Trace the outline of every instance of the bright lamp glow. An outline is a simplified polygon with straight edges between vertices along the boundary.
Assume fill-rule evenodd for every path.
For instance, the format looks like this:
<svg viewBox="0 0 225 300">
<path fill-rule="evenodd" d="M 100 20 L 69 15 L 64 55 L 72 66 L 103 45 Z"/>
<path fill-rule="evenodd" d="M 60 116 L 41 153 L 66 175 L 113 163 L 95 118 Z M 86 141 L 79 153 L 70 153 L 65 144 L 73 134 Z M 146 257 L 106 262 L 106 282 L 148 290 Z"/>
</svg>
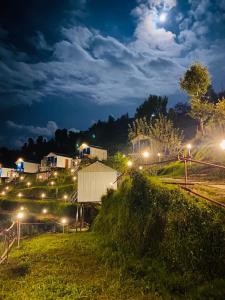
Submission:
<svg viewBox="0 0 225 300">
<path fill-rule="evenodd" d="M 42 211 L 43 214 L 47 214 L 48 211 L 45 207 Z"/>
<path fill-rule="evenodd" d="M 46 194 L 44 193 L 42 193 L 41 196 L 42 199 L 46 197 Z"/>
<path fill-rule="evenodd" d="M 17 215 L 17 219 L 20 220 L 24 218 L 24 213 L 23 212 L 19 212 Z"/>
<path fill-rule="evenodd" d="M 21 192 L 19 192 L 18 195 L 19 199 L 20 198 L 23 196 Z"/>
<path fill-rule="evenodd" d="M 64 200 L 67 200 L 69 198 L 67 197 L 69 196 L 65 195 L 63 196 Z"/>
<path fill-rule="evenodd" d="M 128 168 L 129 167 L 132 167 L 133 163 L 130 159 L 127 163 Z"/>
<path fill-rule="evenodd" d="M 143 170 L 143 166 L 139 166 L 139 170 Z"/>
<path fill-rule="evenodd" d="M 225 150 L 225 140 L 224 140 L 220 143 L 220 147 L 223 149 L 221 150 Z"/>
<path fill-rule="evenodd" d="M 166 13 L 162 13 L 159 15 L 159 19 L 161 23 L 164 23 L 165 22 L 167 18 L 167 14 Z"/>
<path fill-rule="evenodd" d="M 61 221 L 61 222 L 63 225 L 67 224 L 67 219 L 66 218 L 62 218 Z"/>
<path fill-rule="evenodd" d="M 144 151 L 142 154 L 142 156 L 145 158 L 147 158 L 151 155 L 150 154 L 148 151 Z"/>
<path fill-rule="evenodd" d="M 188 150 L 189 148 L 189 151 L 192 147 L 192 145 L 191 144 L 187 144 L 186 146 Z"/>
</svg>

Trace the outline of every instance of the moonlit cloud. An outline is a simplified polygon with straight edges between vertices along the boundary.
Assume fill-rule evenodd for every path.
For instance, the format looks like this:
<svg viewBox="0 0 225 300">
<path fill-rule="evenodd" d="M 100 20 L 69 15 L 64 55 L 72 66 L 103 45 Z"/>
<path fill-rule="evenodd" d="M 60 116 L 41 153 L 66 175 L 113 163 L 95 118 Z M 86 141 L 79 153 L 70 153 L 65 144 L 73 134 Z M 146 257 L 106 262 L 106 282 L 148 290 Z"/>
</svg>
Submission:
<svg viewBox="0 0 225 300">
<path fill-rule="evenodd" d="M 46 127 L 42 127 L 38 126 L 28 125 L 18 124 L 10 120 L 7 121 L 7 126 L 15 130 L 25 133 L 29 133 L 33 135 L 37 136 L 41 135 L 45 137 L 52 137 L 58 128 L 57 124 L 53 121 L 48 121 L 48 124 L 47 122 Z"/>
<path fill-rule="evenodd" d="M 188 9 L 180 11 L 181 2 L 173 0 L 138 0 L 128 16 L 134 26 L 132 33 L 127 37 L 110 33 L 104 28 L 97 27 L 96 23 L 88 24 L 86 20 L 88 13 L 88 1 L 81 0 L 74 10 L 67 12 L 67 19 L 60 24 L 55 39 L 50 39 L 47 33 L 38 29 L 34 31 L 33 36 L 26 41 L 33 48 L 29 51 L 25 51 L 24 48 L 18 49 L 12 43 L 4 42 L 9 34 L 7 30 L 0 28 L 0 36 L 2 40 L 0 44 L 0 84 L 1 109 L 6 109 L 23 105 L 32 107 L 51 98 L 54 108 L 54 98 L 62 101 L 65 106 L 70 102 L 76 103 L 79 110 L 80 103 L 85 103 L 89 106 L 96 105 L 102 109 L 108 105 L 114 105 L 127 107 L 131 104 L 136 107 L 149 94 L 169 95 L 170 105 L 174 104 L 173 97 L 179 93 L 179 79 L 189 65 L 194 61 L 200 61 L 209 67 L 216 90 L 221 87 L 225 72 L 224 62 L 225 58 L 225 40 L 224 33 L 225 27 L 224 0 L 192 0 L 187 2 Z M 35 135 L 39 133 L 49 137 L 58 125 L 53 122 L 52 131 L 49 124 L 42 126 L 22 125 L 21 121 L 17 122 L 9 117 L 7 128 Z M 167 22 L 160 22 L 160 17 L 163 13 L 167 14 Z M 69 125 L 77 127 L 76 123 Z M 35 50 L 39 55 L 34 55 Z M 83 18 L 81 23 L 79 18 Z"/>
</svg>

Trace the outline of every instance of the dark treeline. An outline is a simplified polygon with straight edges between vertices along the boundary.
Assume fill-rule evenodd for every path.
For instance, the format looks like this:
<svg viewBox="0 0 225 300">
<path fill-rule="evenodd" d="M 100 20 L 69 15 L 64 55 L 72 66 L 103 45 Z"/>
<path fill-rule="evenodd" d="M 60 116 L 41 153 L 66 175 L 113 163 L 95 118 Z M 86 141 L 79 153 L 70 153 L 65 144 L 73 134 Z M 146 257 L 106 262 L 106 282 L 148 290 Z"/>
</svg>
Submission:
<svg viewBox="0 0 225 300">
<path fill-rule="evenodd" d="M 20 156 L 28 160 L 39 161 L 51 151 L 74 156 L 79 153 L 77 150 L 80 144 L 84 142 L 93 145 L 104 147 L 112 154 L 118 151 L 129 151 L 128 134 L 128 125 L 136 118 L 141 118 L 146 117 L 149 121 L 152 118 L 156 118 L 160 115 L 166 115 L 173 121 L 174 126 L 183 130 L 185 139 L 190 139 L 196 134 L 196 121 L 189 116 L 190 106 L 186 103 L 178 103 L 172 108 L 168 109 L 168 98 L 154 95 L 150 95 L 136 110 L 134 118 L 130 118 L 128 114 L 123 115 L 116 119 L 110 115 L 107 121 L 99 121 L 94 124 L 86 131 L 75 132 L 69 131 L 66 129 L 57 129 L 53 138 L 48 140 L 40 135 L 36 140 L 30 137 L 20 150 L 10 150 L 4 147 L 0 149 L 0 163 L 5 166 L 12 166 L 14 161 Z M 224 95 L 224 93 L 216 94 L 211 86 L 208 93 L 208 98 L 213 102 L 220 97 Z"/>
</svg>

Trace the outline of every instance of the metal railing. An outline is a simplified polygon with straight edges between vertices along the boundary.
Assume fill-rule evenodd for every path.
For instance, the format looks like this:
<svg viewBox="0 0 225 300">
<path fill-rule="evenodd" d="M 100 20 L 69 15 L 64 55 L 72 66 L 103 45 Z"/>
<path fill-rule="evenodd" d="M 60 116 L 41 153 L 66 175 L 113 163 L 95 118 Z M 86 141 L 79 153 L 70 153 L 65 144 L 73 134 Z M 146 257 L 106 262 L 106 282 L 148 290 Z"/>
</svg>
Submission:
<svg viewBox="0 0 225 300">
<path fill-rule="evenodd" d="M 0 264 L 8 260 L 8 257 L 11 250 L 14 244 L 18 239 L 18 227 L 16 222 L 13 222 L 11 226 L 8 228 L 0 232 Z"/>
</svg>

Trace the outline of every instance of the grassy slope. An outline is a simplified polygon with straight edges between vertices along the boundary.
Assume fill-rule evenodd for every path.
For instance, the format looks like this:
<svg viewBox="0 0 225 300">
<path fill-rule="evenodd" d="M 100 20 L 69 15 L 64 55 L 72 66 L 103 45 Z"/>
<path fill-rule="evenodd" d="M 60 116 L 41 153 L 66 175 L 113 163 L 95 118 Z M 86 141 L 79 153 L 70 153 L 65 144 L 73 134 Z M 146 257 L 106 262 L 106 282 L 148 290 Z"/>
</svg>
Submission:
<svg viewBox="0 0 225 300">
<path fill-rule="evenodd" d="M 46 234 L 24 242 L 19 250 L 14 250 L 7 265 L 0 266 L 0 299 L 34 300 L 39 299 L 102 299 L 108 300 L 113 299 L 138 299 L 161 299 L 161 297 L 152 296 L 148 293 L 144 295 L 140 282 L 134 282 L 129 278 L 123 279 L 118 269 L 112 268 L 108 268 L 100 261 L 100 257 L 97 249 L 96 236 L 92 233 L 76 234 Z"/>
</svg>

